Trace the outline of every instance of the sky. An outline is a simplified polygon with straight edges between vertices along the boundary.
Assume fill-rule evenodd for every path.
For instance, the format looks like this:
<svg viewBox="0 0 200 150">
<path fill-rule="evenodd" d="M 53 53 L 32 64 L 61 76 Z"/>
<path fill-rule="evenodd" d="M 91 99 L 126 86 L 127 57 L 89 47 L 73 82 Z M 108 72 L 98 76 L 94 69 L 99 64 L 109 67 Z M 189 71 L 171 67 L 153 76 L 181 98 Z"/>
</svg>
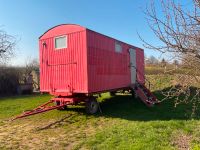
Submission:
<svg viewBox="0 0 200 150">
<path fill-rule="evenodd" d="M 142 12 L 150 1 L 150 0 L 104 0 L 0 0 L 0 29 L 4 30 L 9 34 L 14 35 L 17 39 L 16 56 L 12 59 L 11 64 L 14 65 L 22 65 L 29 59 L 38 58 L 39 52 L 38 43 L 38 39 L 40 35 L 41 35 L 50 28 L 57 25 L 70 23 L 74 24 L 78 24 L 93 30 L 115 38 L 133 45 L 139 47 L 144 48 L 146 56 L 152 56 L 158 57 L 161 55 L 156 51 L 145 49 L 142 42 L 139 38 L 137 32 L 147 41 L 151 43 L 155 43 L 159 42 L 153 35 L 146 22 L 144 13 Z"/>
</svg>

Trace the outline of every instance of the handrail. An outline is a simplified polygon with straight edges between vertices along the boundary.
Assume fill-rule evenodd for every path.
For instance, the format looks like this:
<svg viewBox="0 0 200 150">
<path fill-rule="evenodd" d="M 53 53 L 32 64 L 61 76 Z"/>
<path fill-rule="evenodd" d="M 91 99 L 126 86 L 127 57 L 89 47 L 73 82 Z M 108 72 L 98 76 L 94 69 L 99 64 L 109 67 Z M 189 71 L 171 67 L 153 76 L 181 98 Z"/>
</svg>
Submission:
<svg viewBox="0 0 200 150">
<path fill-rule="evenodd" d="M 151 84 L 149 80 L 145 78 L 145 75 L 140 72 L 135 66 L 131 65 L 130 67 L 134 67 L 136 71 L 136 80 L 137 78 L 137 73 L 138 73 L 144 77 L 146 83 L 147 80 L 148 84 L 148 88 L 150 91 L 151 85 Z"/>
</svg>

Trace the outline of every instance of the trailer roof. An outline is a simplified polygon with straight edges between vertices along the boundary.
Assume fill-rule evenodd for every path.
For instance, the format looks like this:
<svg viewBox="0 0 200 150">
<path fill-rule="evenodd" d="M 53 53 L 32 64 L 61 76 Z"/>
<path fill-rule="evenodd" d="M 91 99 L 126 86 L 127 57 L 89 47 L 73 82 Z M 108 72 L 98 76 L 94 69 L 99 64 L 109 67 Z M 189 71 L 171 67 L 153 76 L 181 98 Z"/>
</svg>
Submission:
<svg viewBox="0 0 200 150">
<path fill-rule="evenodd" d="M 99 34 L 100 34 L 109 38 L 111 38 L 125 44 L 127 44 L 138 49 L 143 50 L 142 48 L 137 47 L 130 44 L 117 39 L 106 35 L 95 31 L 87 28 L 83 26 L 76 24 L 60 24 L 58 25 L 57 25 L 49 29 L 40 36 L 39 39 L 48 32 L 53 29 L 60 26 L 69 25 L 77 26 L 85 29 L 96 33 Z"/>
</svg>

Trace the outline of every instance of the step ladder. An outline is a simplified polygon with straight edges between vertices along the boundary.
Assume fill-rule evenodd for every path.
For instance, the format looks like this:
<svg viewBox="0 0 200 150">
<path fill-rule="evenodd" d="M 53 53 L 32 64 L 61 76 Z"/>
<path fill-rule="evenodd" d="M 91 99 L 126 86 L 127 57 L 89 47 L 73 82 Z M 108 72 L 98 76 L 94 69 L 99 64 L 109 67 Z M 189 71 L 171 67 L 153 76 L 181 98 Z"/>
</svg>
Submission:
<svg viewBox="0 0 200 150">
<path fill-rule="evenodd" d="M 143 103 L 149 107 L 151 107 L 155 105 L 155 104 L 159 104 L 160 103 L 156 97 L 150 90 L 150 89 L 147 88 L 144 84 L 137 82 L 136 81 L 135 90 L 135 91 L 138 96 Z"/>
<path fill-rule="evenodd" d="M 160 102 L 156 97 L 150 90 L 150 85 L 151 87 L 150 81 L 146 79 L 144 74 L 139 71 L 136 66 L 130 65 L 132 67 L 136 70 L 136 81 L 134 89 L 135 92 L 143 103 L 144 103 L 148 106 L 151 107 L 155 105 L 155 104 L 159 104 Z M 145 81 L 144 83 L 139 82 L 138 77 L 138 73 L 139 75 L 144 77 Z M 145 85 L 145 83 L 148 84 L 148 89 Z"/>
</svg>

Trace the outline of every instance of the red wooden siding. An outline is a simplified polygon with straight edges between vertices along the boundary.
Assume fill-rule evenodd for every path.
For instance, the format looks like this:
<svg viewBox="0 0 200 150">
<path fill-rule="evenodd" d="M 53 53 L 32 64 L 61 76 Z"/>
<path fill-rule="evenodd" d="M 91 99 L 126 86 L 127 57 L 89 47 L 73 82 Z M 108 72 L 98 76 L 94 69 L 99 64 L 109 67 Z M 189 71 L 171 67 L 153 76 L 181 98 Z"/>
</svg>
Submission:
<svg viewBox="0 0 200 150">
<path fill-rule="evenodd" d="M 122 52 L 120 53 L 115 51 L 115 42 L 116 40 L 89 30 L 87 30 L 87 37 L 88 59 L 88 92 L 106 91 L 106 90 L 119 88 L 126 87 L 130 85 L 130 69 L 128 66 L 130 62 L 128 51 L 129 46 L 123 43 L 119 43 L 122 45 Z"/>
<path fill-rule="evenodd" d="M 44 33 L 40 38 L 39 47 L 40 45 L 40 90 L 43 92 L 48 92 L 54 95 L 67 95 L 70 93 L 90 93 L 106 91 L 127 87 L 131 86 L 130 58 L 129 49 L 136 49 L 136 66 L 140 73 L 138 75 L 139 81 L 144 83 L 144 54 L 143 50 L 125 43 L 93 31 L 85 28 L 78 25 L 61 25 L 53 28 Z M 63 48 L 58 50 L 53 47 L 55 47 L 54 43 L 55 37 L 62 36 L 67 35 L 67 48 Z M 115 52 L 115 43 L 116 41 L 121 44 L 122 48 L 122 52 Z"/>
<path fill-rule="evenodd" d="M 136 52 L 136 65 L 138 66 L 136 66 L 138 70 L 137 74 L 138 82 L 143 83 L 145 83 L 145 80 L 144 73 L 145 75 L 144 66 L 145 68 L 144 63 L 144 51 L 140 49 L 137 49 Z"/>
<path fill-rule="evenodd" d="M 82 28 L 74 32 L 68 32 L 68 26 L 63 27 L 61 28 L 57 28 L 53 29 L 48 33 L 40 40 L 40 66 L 41 70 L 40 85 L 41 91 L 45 91 L 57 94 L 69 93 L 72 92 L 87 93 L 87 68 L 86 64 L 87 60 L 86 49 L 86 32 Z M 54 42 L 54 38 L 61 35 L 67 35 L 67 48 L 59 49 L 60 50 L 55 50 Z M 46 48 L 42 43 L 46 42 Z"/>
</svg>

